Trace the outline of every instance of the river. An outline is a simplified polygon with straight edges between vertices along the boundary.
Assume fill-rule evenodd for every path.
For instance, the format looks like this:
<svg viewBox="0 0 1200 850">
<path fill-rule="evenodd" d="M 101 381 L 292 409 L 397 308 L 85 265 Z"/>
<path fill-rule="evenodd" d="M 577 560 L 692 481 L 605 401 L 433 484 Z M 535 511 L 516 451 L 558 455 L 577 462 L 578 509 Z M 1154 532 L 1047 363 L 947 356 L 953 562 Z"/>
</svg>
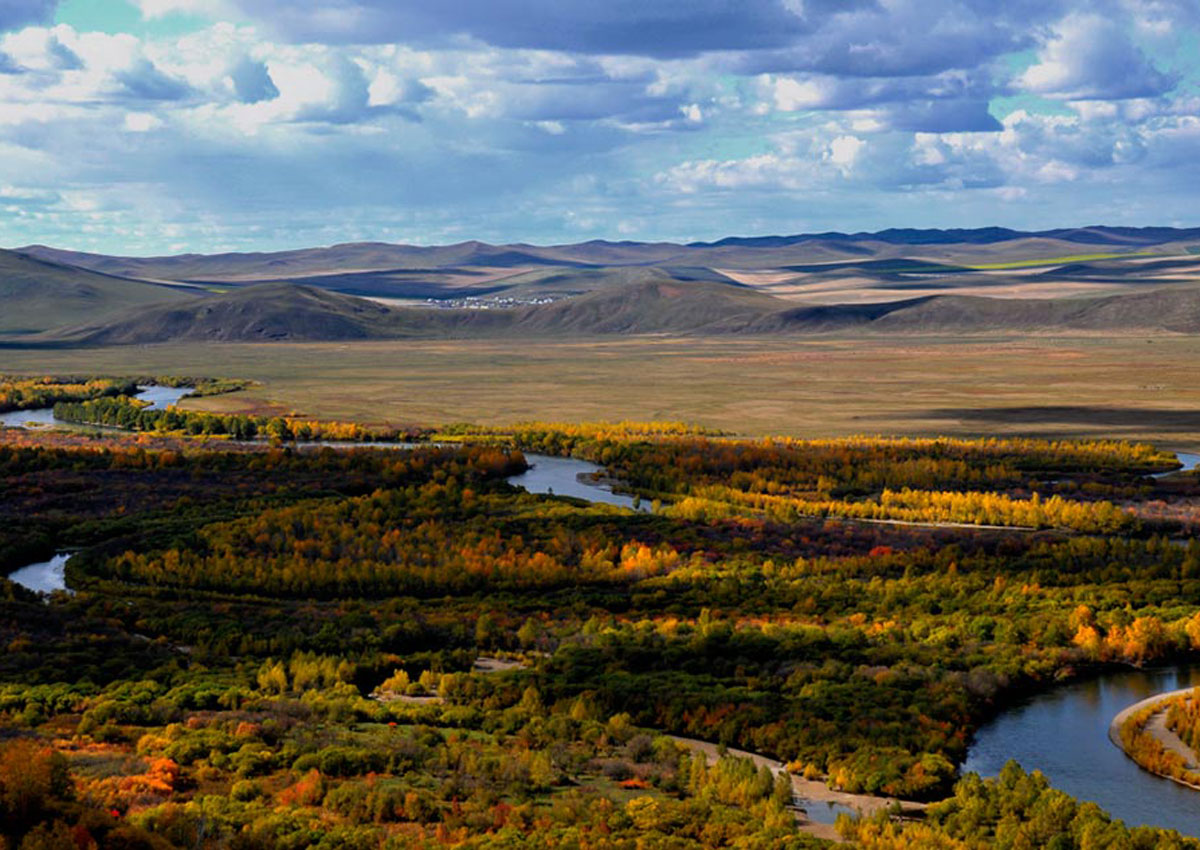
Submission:
<svg viewBox="0 0 1200 850">
<path fill-rule="evenodd" d="M 1108 739 L 1108 727 L 1117 713 L 1135 702 L 1166 691 L 1200 685 L 1200 664 L 1147 670 L 1125 669 L 1058 686 L 1007 709 L 977 733 L 962 769 L 994 777 L 1009 759 L 1015 759 L 1026 770 L 1040 769 L 1054 786 L 1080 799 L 1092 801 L 1130 825 L 1150 825 L 1172 828 L 1193 836 L 1200 836 L 1200 793 L 1143 771 Z"/>
<path fill-rule="evenodd" d="M 81 427 L 75 424 L 56 419 L 53 414 L 53 407 L 26 410 L 11 411 L 0 415 L 0 426 L 21 428 L 58 426 L 63 427 Z M 136 397 L 150 403 L 148 409 L 155 410 L 164 409 L 177 402 L 192 391 L 192 387 L 170 387 L 154 385 L 138 386 L 139 391 Z"/>
<path fill-rule="evenodd" d="M 64 570 L 70 553 L 59 553 L 49 560 L 28 565 L 17 570 L 9 575 L 8 579 L 14 583 L 33 591 L 41 593 L 49 593 L 56 590 L 66 590 Z"/>
<path fill-rule="evenodd" d="M 531 469 L 521 474 L 507 478 L 508 483 L 524 488 L 531 493 L 567 496 L 598 503 L 603 503 L 636 510 L 649 511 L 651 506 L 643 502 L 635 502 L 634 497 L 613 492 L 608 484 L 594 483 L 590 477 L 604 473 L 603 467 L 581 460 L 536 454 L 525 454 Z"/>
<path fill-rule="evenodd" d="M 1175 453 L 1177 459 L 1183 466 L 1179 469 L 1160 473 L 1150 476 L 1153 478 L 1161 478 L 1183 472 L 1188 472 L 1194 470 L 1200 463 L 1200 454 L 1179 451 Z"/>
</svg>

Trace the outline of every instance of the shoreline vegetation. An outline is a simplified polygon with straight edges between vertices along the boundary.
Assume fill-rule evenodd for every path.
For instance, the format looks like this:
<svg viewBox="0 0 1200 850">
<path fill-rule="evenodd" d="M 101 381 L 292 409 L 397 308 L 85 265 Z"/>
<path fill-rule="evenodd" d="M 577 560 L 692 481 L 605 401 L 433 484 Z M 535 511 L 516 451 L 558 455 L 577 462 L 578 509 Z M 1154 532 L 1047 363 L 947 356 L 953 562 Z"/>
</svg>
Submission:
<svg viewBox="0 0 1200 850">
<path fill-rule="evenodd" d="M 1126 708 L 1114 718 L 1109 731 L 1110 740 L 1144 770 L 1200 792 L 1200 758 L 1195 749 L 1197 723 L 1195 719 L 1200 711 L 1200 688 L 1192 687 L 1155 695 Z"/>
</svg>

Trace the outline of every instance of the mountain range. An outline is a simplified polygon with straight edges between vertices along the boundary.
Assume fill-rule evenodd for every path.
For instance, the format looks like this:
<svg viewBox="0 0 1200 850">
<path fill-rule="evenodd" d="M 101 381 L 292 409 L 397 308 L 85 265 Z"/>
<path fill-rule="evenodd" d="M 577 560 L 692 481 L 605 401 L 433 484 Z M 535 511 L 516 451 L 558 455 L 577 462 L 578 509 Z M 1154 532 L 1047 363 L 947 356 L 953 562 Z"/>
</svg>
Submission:
<svg viewBox="0 0 1200 850">
<path fill-rule="evenodd" d="M 358 243 L 272 253 L 194 254 L 142 258 L 80 253 L 36 245 L 0 252 L 0 336 L 7 345 L 93 345 L 203 342 L 345 340 L 416 337 L 767 334 L 853 331 L 927 333 L 1018 331 L 1200 333 L 1200 229 L 1089 227 L 1030 232 L 993 228 L 973 230 L 888 230 L 875 233 L 829 233 L 741 238 L 689 244 L 591 241 L 567 246 L 493 245 L 474 241 L 433 247 L 377 243 Z"/>
</svg>

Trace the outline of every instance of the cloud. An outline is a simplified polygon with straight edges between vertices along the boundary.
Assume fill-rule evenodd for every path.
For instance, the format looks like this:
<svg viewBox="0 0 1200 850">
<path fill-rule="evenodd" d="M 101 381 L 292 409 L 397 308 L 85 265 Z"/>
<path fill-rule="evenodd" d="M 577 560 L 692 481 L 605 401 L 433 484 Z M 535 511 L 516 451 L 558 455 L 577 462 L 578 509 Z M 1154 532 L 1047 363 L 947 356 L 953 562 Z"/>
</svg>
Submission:
<svg viewBox="0 0 1200 850">
<path fill-rule="evenodd" d="M 288 39 L 299 42 L 346 43 L 444 43 L 459 35 L 497 47 L 543 49 L 585 53 L 628 54 L 663 57 L 692 55 L 706 51 L 783 47 L 810 26 L 798 11 L 807 4 L 772 0 L 614 0 L 603 3 L 575 0 L 353 0 L 238 0 L 242 9 Z M 821 1 L 812 5 L 822 8 L 831 4 Z"/>
<path fill-rule="evenodd" d="M 989 0 L 887 0 L 883 2 L 845 4 L 809 18 L 810 29 L 785 47 L 747 51 L 729 58 L 729 67 L 739 73 L 806 72 L 854 78 L 928 76 L 951 70 L 980 68 L 1001 55 L 1035 46 L 1036 27 L 1056 21 L 1066 3 L 1061 0 L 1008 0 L 1002 3 Z"/>
<path fill-rule="evenodd" d="M 134 0 L 147 20 L 176 15 L 169 25 L 141 25 L 140 34 L 89 32 L 47 23 L 49 4 L 0 35 L 0 184 L 45 200 L 35 210 L 0 192 L 0 226 L 11 241 L 46 241 L 132 253 L 186 243 L 197 249 L 261 247 L 370 238 L 428 241 L 480 238 L 552 241 L 621 233 L 636 238 L 709 238 L 739 232 L 979 223 L 1054 225 L 1079 219 L 1193 217 L 1200 143 L 1200 73 L 1189 51 L 1200 25 L 1196 0 L 625 0 L 604 4 L 571 0 L 389 0 Z"/>
<path fill-rule="evenodd" d="M 82 59 L 72 50 L 60 41 L 56 36 L 52 35 L 47 39 L 46 52 L 51 63 L 57 70 L 64 71 L 81 70 L 84 66 Z"/>
<path fill-rule="evenodd" d="M 1131 42 L 1128 30 L 1112 17 L 1075 12 L 1054 25 L 1051 36 L 1038 53 L 1039 61 L 1018 77 L 1017 84 L 1029 91 L 1070 100 L 1103 100 L 1150 97 L 1164 94 L 1175 87 L 1179 77 L 1158 70 L 1141 49 Z"/>
<path fill-rule="evenodd" d="M 295 105 L 290 119 L 303 122 L 326 122 L 336 124 L 350 124 L 366 116 L 370 107 L 369 83 L 361 67 L 349 58 L 336 54 L 319 64 L 301 64 L 277 71 L 282 99 Z"/>
<path fill-rule="evenodd" d="M 971 131 L 984 132 L 998 131 L 1001 124 L 989 113 L 990 97 L 996 87 L 983 73 L 951 71 L 935 75 L 919 77 L 850 79 L 818 74 L 783 76 L 762 75 L 757 81 L 758 90 L 770 107 L 782 112 L 825 110 L 845 111 L 870 109 L 878 126 L 912 131 L 949 132 Z"/>
<path fill-rule="evenodd" d="M 783 135 L 774 139 L 774 150 L 747 157 L 723 160 L 705 159 L 682 162 L 656 175 L 654 183 L 672 191 L 690 195 L 712 190 L 725 192 L 749 190 L 772 192 L 820 191 L 851 176 L 856 169 L 867 147 L 867 142 L 851 134 L 844 133 L 828 138 L 824 133 Z"/>
<path fill-rule="evenodd" d="M 163 126 L 163 122 L 158 117 L 148 113 L 134 112 L 126 114 L 124 121 L 124 129 L 130 132 L 143 133 L 152 131 Z"/>
<path fill-rule="evenodd" d="M 188 96 L 191 90 L 186 82 L 163 72 L 147 59 L 140 58 L 129 68 L 118 72 L 115 77 L 124 94 L 137 99 L 169 101 L 182 99 Z"/>
<path fill-rule="evenodd" d="M 0 31 L 16 29 L 24 26 L 45 23 L 51 20 L 58 4 L 57 0 L 0 0 Z"/>
<path fill-rule="evenodd" d="M 279 90 L 274 83 L 265 64 L 243 55 L 229 72 L 238 100 L 244 103 L 255 103 L 279 97 Z"/>
</svg>

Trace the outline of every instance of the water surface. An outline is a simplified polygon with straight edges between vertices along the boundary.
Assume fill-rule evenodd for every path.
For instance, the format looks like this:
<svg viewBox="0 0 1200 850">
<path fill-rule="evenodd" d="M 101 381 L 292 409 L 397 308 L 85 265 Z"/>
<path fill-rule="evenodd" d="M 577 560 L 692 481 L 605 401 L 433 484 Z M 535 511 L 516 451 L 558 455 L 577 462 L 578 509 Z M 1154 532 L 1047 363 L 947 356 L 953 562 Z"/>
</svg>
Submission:
<svg viewBox="0 0 1200 850">
<path fill-rule="evenodd" d="M 1145 670 L 1119 670 L 1096 678 L 1060 685 L 1006 710 L 978 732 L 962 769 L 994 777 L 1009 759 L 1015 759 L 1026 770 L 1040 769 L 1054 786 L 1082 800 L 1092 801 L 1129 825 L 1149 825 L 1171 828 L 1200 838 L 1200 793 L 1143 771 L 1108 739 L 1108 729 L 1115 715 L 1133 703 L 1162 692 L 1200 685 L 1200 664 Z"/>
<path fill-rule="evenodd" d="M 1183 472 L 1188 472 L 1194 470 L 1200 463 L 1200 454 L 1187 452 L 1176 452 L 1175 455 L 1178 461 L 1182 464 L 1182 468 L 1152 475 L 1153 478 L 1161 478 Z"/>
<path fill-rule="evenodd" d="M 21 428 L 58 426 L 79 427 L 77 423 L 71 423 L 54 417 L 52 407 L 13 411 L 0 414 L 0 426 Z M 155 410 L 162 410 L 174 404 L 192 391 L 192 387 L 168 387 L 152 385 L 154 386 L 138 386 L 137 398 L 150 402 L 148 409 Z"/>
<path fill-rule="evenodd" d="M 65 579 L 65 565 L 69 557 L 69 553 L 59 553 L 49 560 L 25 566 L 8 575 L 8 579 L 14 583 L 36 592 L 43 593 L 49 593 L 58 590 L 67 590 Z"/>
<path fill-rule="evenodd" d="M 530 469 L 524 473 L 507 478 L 508 483 L 524 488 L 530 493 L 568 496 L 588 501 L 609 504 L 636 510 L 650 511 L 649 505 L 642 503 L 635 507 L 634 497 L 612 492 L 610 485 L 594 483 L 586 478 L 581 481 L 580 475 L 588 476 L 604 472 L 603 468 L 593 463 L 576 459 L 533 454 L 525 454 Z"/>
</svg>

